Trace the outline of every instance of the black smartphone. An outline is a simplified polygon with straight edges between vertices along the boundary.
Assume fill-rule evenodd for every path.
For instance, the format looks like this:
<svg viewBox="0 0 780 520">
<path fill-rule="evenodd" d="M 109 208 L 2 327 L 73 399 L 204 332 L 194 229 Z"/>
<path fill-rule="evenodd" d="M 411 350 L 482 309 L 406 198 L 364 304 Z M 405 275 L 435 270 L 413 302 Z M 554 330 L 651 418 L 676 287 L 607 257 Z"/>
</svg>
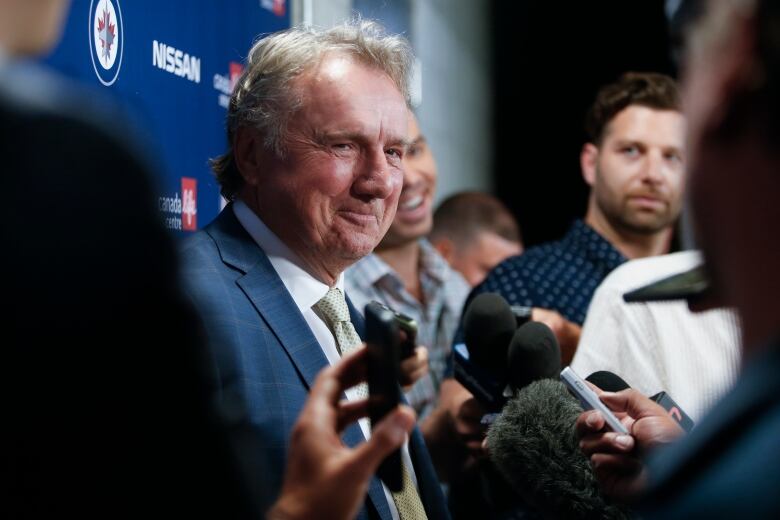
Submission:
<svg viewBox="0 0 780 520">
<path fill-rule="evenodd" d="M 669 276 L 626 293 L 622 296 L 626 303 L 638 302 L 676 300 L 681 299 L 695 301 L 703 296 L 710 287 L 709 279 L 703 266 L 699 266 L 684 272 Z"/>
<path fill-rule="evenodd" d="M 382 306 L 369 303 L 365 308 L 366 343 L 368 363 L 367 375 L 369 391 L 369 416 L 372 427 L 400 403 L 400 388 L 398 384 L 399 370 L 399 328 L 392 311 Z M 402 490 L 402 462 L 400 448 L 389 455 L 380 465 L 377 471 L 377 475 L 391 491 L 396 492 Z"/>
<path fill-rule="evenodd" d="M 418 328 L 417 322 L 412 317 L 396 311 L 389 307 L 377 301 L 373 301 L 367 305 L 372 305 L 391 312 L 398 326 L 399 331 L 400 349 L 400 359 L 406 359 L 414 354 L 416 346 L 416 339 Z"/>
</svg>

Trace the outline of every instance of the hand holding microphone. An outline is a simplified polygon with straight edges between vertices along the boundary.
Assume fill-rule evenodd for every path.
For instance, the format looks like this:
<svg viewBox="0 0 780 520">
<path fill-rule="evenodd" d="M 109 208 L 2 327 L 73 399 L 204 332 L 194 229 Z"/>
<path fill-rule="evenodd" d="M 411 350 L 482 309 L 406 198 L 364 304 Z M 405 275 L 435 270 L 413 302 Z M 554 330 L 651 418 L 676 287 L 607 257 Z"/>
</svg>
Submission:
<svg viewBox="0 0 780 520">
<path fill-rule="evenodd" d="M 545 324 L 532 321 L 527 322 L 518 328 L 518 320 L 509 304 L 500 295 L 493 293 L 482 293 L 474 299 L 464 313 L 463 324 L 465 344 L 454 345 L 454 377 L 478 399 L 489 412 L 499 413 L 511 394 L 507 390 L 517 391 L 531 382 L 540 379 L 557 377 L 561 364 L 561 351 L 554 334 Z"/>
<path fill-rule="evenodd" d="M 599 487 L 599 482 L 586 456 L 580 451 L 574 425 L 583 408 L 561 382 L 551 377 L 531 382 L 518 391 L 489 430 L 487 440 L 490 450 L 490 458 L 517 495 L 533 506 L 545 517 L 577 519 L 595 518 L 608 519 L 622 519 L 631 516 L 628 511 L 605 498 Z"/>
<path fill-rule="evenodd" d="M 560 369 L 560 349 L 552 331 L 543 324 L 529 321 L 518 328 L 519 319 L 506 301 L 499 294 L 485 293 L 477 296 L 465 311 L 463 320 L 465 344 L 455 345 L 454 356 L 455 381 L 451 385 L 459 389 L 450 409 L 450 420 L 458 436 L 474 455 L 484 454 L 483 437 L 486 426 L 503 408 L 508 396 L 535 380 L 556 377 Z M 442 386 L 442 396 L 446 395 Z"/>
<path fill-rule="evenodd" d="M 582 410 L 581 406 L 558 379 L 561 368 L 559 345 L 552 330 L 543 323 L 529 322 L 517 330 L 511 340 L 508 357 L 508 380 L 514 394 L 489 430 L 487 440 L 491 460 L 515 492 L 544 515 L 555 518 L 591 518 L 620 519 L 629 517 L 627 510 L 612 503 L 602 495 L 596 478 L 587 457 L 580 451 L 574 425 Z"/>
<path fill-rule="evenodd" d="M 602 402 L 608 406 L 628 429 L 629 435 L 618 434 L 606 428 L 606 421 L 600 412 L 593 410 L 582 413 L 576 420 L 576 431 L 580 441 L 580 448 L 590 460 L 603 491 L 607 495 L 622 501 L 629 501 L 637 496 L 646 487 L 646 475 L 645 468 L 639 457 L 660 445 L 671 443 L 684 434 L 683 429 L 667 413 L 665 409 L 636 390 L 629 388 L 616 393 L 603 391 L 594 387 Z"/>
</svg>

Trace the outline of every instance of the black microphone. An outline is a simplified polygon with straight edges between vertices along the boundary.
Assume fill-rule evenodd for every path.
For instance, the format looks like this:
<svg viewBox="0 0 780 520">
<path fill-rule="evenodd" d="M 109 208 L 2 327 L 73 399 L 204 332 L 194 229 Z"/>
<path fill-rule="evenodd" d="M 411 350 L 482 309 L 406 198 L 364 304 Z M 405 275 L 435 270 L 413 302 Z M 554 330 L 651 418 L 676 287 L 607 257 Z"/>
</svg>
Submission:
<svg viewBox="0 0 780 520">
<path fill-rule="evenodd" d="M 506 372 L 507 350 L 512 337 L 517 328 L 515 316 L 506 300 L 497 293 L 483 293 L 475 297 L 465 312 L 463 317 L 464 339 L 472 361 L 480 366 L 489 370 L 499 376 Z"/>
<path fill-rule="evenodd" d="M 493 293 L 483 293 L 474 298 L 464 313 L 463 322 L 463 334 L 465 343 L 456 344 L 453 348 L 453 369 L 456 380 L 472 393 L 490 413 L 500 411 L 506 401 L 504 394 L 507 382 L 507 353 L 510 342 L 516 329 L 516 319 L 509 305 L 500 295 Z"/>
<path fill-rule="evenodd" d="M 534 381 L 545 378 L 557 378 L 561 370 L 561 360 L 560 347 L 554 334 L 548 326 L 540 322 L 527 322 L 515 331 L 508 349 L 508 381 L 513 390 L 517 391 Z"/>
<path fill-rule="evenodd" d="M 589 460 L 580 450 L 575 430 L 575 421 L 582 412 L 581 406 L 561 382 L 553 379 L 543 379 L 529 383 L 508 401 L 503 411 L 490 428 L 487 437 L 491 460 L 516 493 L 540 510 L 546 518 L 629 518 L 628 511 L 608 501 L 601 493 Z"/>
<path fill-rule="evenodd" d="M 694 428 L 695 423 L 673 399 L 664 390 L 650 397 L 649 398 L 664 408 L 667 412 L 686 432 L 690 432 Z M 585 379 L 605 391 L 614 392 L 618 392 L 630 387 L 630 385 L 614 373 L 607 371 L 596 371 Z"/>
</svg>

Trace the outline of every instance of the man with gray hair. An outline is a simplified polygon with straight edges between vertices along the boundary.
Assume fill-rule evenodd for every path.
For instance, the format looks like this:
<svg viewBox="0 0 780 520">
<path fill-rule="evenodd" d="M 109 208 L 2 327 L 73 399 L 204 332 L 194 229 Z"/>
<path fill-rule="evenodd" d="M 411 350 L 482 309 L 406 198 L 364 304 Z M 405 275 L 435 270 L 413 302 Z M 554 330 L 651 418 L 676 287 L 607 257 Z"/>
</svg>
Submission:
<svg viewBox="0 0 780 520">
<path fill-rule="evenodd" d="M 275 495 L 280 488 L 290 432 L 319 370 L 361 346 L 362 319 L 345 297 L 343 272 L 349 265 L 371 252 L 386 232 L 395 214 L 403 177 L 402 163 L 407 141 L 407 77 L 412 56 L 407 42 L 401 37 L 387 35 L 373 22 L 355 22 L 324 31 L 307 28 L 294 28 L 268 36 L 254 45 L 231 99 L 227 121 L 229 151 L 212 163 L 223 194 L 230 202 L 215 220 L 185 243 L 183 251 L 185 282 L 203 321 L 214 362 L 219 401 L 250 484 L 264 482 Z M 414 430 L 402 450 L 404 490 L 392 494 L 376 477 L 371 482 L 359 518 L 445 518 L 449 516 L 428 454 L 419 431 Z M 345 429 L 343 443 L 353 447 L 371 435 L 366 420 Z M 349 401 L 366 397 L 365 384 L 346 390 Z M 340 424 L 351 421 L 352 415 L 332 418 Z"/>
</svg>

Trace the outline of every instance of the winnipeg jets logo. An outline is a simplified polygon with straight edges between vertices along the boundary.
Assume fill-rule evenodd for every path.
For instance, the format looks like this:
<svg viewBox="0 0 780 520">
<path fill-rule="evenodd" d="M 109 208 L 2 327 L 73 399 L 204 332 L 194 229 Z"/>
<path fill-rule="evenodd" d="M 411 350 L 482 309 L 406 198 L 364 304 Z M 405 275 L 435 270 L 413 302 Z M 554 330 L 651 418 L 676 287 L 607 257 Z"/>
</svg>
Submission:
<svg viewBox="0 0 780 520">
<path fill-rule="evenodd" d="M 121 9 L 118 0 L 92 0 L 90 8 L 90 48 L 93 65 L 99 80 L 106 86 L 113 84 L 116 80 L 121 66 L 123 46 L 123 31 Z"/>
<path fill-rule="evenodd" d="M 115 51 L 112 56 L 112 49 L 115 38 L 116 25 L 111 23 L 111 16 L 109 11 L 103 10 L 102 17 L 98 19 L 98 25 L 97 30 L 99 41 L 101 46 L 100 59 L 101 63 L 106 69 L 110 68 L 111 57 L 115 59 L 116 53 Z"/>
</svg>

